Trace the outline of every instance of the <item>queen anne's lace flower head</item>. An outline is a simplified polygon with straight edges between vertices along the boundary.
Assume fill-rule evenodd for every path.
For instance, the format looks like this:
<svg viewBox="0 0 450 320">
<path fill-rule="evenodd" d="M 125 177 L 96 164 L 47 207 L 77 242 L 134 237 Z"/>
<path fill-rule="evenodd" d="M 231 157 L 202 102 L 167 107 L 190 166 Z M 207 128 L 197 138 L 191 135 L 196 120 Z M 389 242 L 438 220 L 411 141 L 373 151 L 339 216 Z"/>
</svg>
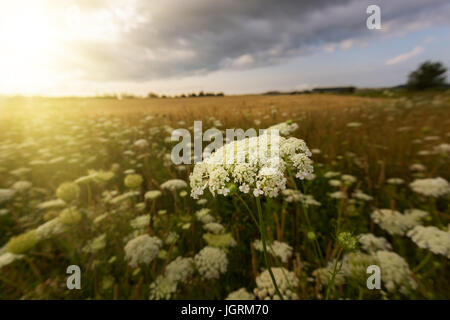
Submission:
<svg viewBox="0 0 450 320">
<path fill-rule="evenodd" d="M 255 298 L 253 294 L 248 292 L 245 288 L 241 288 L 239 289 L 228 294 L 228 295 L 225 300 L 254 300 Z"/>
<path fill-rule="evenodd" d="M 410 229 L 416 226 L 421 224 L 421 220 L 429 214 L 424 211 L 418 209 L 414 209 L 406 210 L 404 214 L 394 210 L 386 209 L 378 209 L 373 211 L 371 215 L 372 220 L 376 223 L 383 229 L 392 235 L 403 235 Z"/>
<path fill-rule="evenodd" d="M 368 234 L 361 234 L 357 237 L 361 246 L 362 249 L 369 253 L 373 253 L 379 250 L 383 250 L 387 251 L 392 250 L 392 246 L 391 245 L 385 238 L 381 237 L 377 237 L 370 233 L 366 233 Z"/>
<path fill-rule="evenodd" d="M 438 178 L 416 179 L 409 185 L 414 192 L 424 195 L 424 196 L 439 197 L 450 193 L 450 184 L 444 179 L 440 177 L 436 177 Z"/>
<path fill-rule="evenodd" d="M 140 139 L 136 141 L 135 140 L 134 145 L 135 147 L 141 149 L 147 148 L 149 146 L 149 142 L 148 144 L 147 140 L 144 139 Z"/>
<path fill-rule="evenodd" d="M 276 240 L 271 243 L 267 243 L 266 247 L 267 247 L 268 252 L 275 256 L 279 257 L 282 262 L 285 264 L 292 255 L 293 248 L 288 244 L 284 242 L 281 242 Z M 263 250 L 262 240 L 255 240 L 253 244 L 255 249 L 262 252 Z"/>
<path fill-rule="evenodd" d="M 377 251 L 376 256 L 380 265 L 381 273 L 381 278 L 384 285 L 389 292 L 394 292 L 399 291 L 400 293 L 407 294 L 412 290 L 416 288 L 417 284 L 411 276 L 411 272 L 409 267 L 407 263 L 402 257 L 395 253 L 390 251 Z"/>
<path fill-rule="evenodd" d="M 0 203 L 8 201 L 12 199 L 16 193 L 16 190 L 12 189 L 0 189 Z"/>
<path fill-rule="evenodd" d="M 368 266 L 373 265 L 377 265 L 377 257 L 371 254 L 366 254 L 359 251 L 355 251 L 357 252 L 352 252 L 345 255 L 343 259 L 342 269 L 341 269 L 345 277 L 361 280 L 367 278 L 367 270 Z"/>
<path fill-rule="evenodd" d="M 329 284 L 332 278 L 332 274 L 334 269 L 334 266 L 336 261 L 331 259 L 325 267 L 317 269 L 313 271 L 312 275 L 318 277 L 322 285 L 326 285 Z M 334 283 L 332 283 L 336 286 L 345 283 L 345 275 L 343 271 L 341 266 L 340 270 L 338 267 L 336 274 L 335 273 Z M 343 262 L 337 262 L 339 263 L 337 264 L 341 263 Z"/>
<path fill-rule="evenodd" d="M 209 214 L 210 210 L 211 209 L 205 208 L 203 208 L 195 212 L 196 219 L 204 224 L 215 222 L 215 218 L 211 215 Z"/>
<path fill-rule="evenodd" d="M 83 249 L 84 252 L 93 253 L 95 253 L 103 249 L 106 245 L 106 233 L 103 234 L 95 238 L 88 242 L 88 243 Z"/>
<path fill-rule="evenodd" d="M 165 270 L 165 276 L 173 281 L 180 281 L 184 282 L 193 274 L 194 270 L 194 262 L 192 258 L 177 257 L 177 258 L 168 264 Z"/>
<path fill-rule="evenodd" d="M 151 190 L 147 192 L 146 192 L 144 196 L 145 199 L 148 200 L 154 200 L 161 196 L 161 191 L 157 190 Z"/>
<path fill-rule="evenodd" d="M 205 230 L 215 234 L 221 233 L 224 229 L 224 227 L 222 224 L 214 222 L 210 222 L 203 225 L 203 226 Z"/>
<path fill-rule="evenodd" d="M 146 214 L 148 215 L 142 215 L 137 217 L 130 221 L 130 224 L 132 228 L 137 229 L 142 229 L 148 226 L 150 222 L 150 214 Z"/>
<path fill-rule="evenodd" d="M 445 256 L 450 260 L 450 233 L 439 229 L 433 226 L 416 226 L 414 229 L 410 230 L 407 234 L 420 248 L 427 249 L 436 254 L 440 254 Z"/>
<path fill-rule="evenodd" d="M 150 286 L 150 294 L 149 299 L 152 300 L 169 300 L 176 291 L 177 289 L 177 282 L 170 279 L 166 277 L 159 275 L 156 279 Z"/>
<path fill-rule="evenodd" d="M 294 171 L 297 178 L 302 179 L 311 177 L 313 170 L 312 162 L 309 158 L 311 154 L 304 141 L 296 138 L 285 138 L 270 134 L 264 134 L 257 137 L 253 137 L 231 142 L 220 148 L 202 162 L 196 164 L 190 177 L 191 191 L 191 197 L 198 198 L 207 187 L 213 195 L 219 194 L 226 195 L 230 192 L 230 185 L 235 185 L 241 192 L 246 193 L 252 192 L 254 196 L 263 196 L 276 197 L 286 186 L 285 169 L 290 168 Z"/>
<path fill-rule="evenodd" d="M 373 197 L 369 195 L 366 194 L 360 190 L 355 190 L 355 191 L 352 195 L 353 198 L 364 201 L 369 201 L 373 200 Z"/>
<path fill-rule="evenodd" d="M 322 204 L 321 203 L 314 199 L 315 198 L 311 195 L 304 194 L 297 190 L 290 189 L 286 189 L 282 191 L 282 195 L 283 195 L 285 201 L 290 203 L 293 202 L 298 202 L 302 203 L 305 207 L 314 206 L 319 206 Z"/>
<path fill-rule="evenodd" d="M 181 189 L 185 189 L 187 187 L 187 183 L 183 180 L 179 179 L 171 179 L 161 184 L 161 188 L 164 189 L 168 190 L 173 191 Z"/>
<path fill-rule="evenodd" d="M 294 273 L 284 268 L 272 268 L 272 272 L 276 281 L 278 288 L 284 299 L 297 299 L 298 297 L 295 290 L 298 285 L 298 279 Z M 254 291 L 255 296 L 262 300 L 276 300 L 280 299 L 277 293 L 268 270 L 264 270 L 256 279 L 256 284 L 257 286 Z"/>
<path fill-rule="evenodd" d="M 65 231 L 66 230 L 66 226 L 61 223 L 58 217 L 53 219 L 52 219 L 40 225 L 40 226 L 36 228 L 36 233 L 37 237 L 41 240 L 50 238 L 51 237 L 59 234 Z"/>
<path fill-rule="evenodd" d="M 31 182 L 22 180 L 23 181 L 19 181 L 15 182 L 12 186 L 12 189 L 18 192 L 20 192 L 22 193 L 28 190 L 32 187 L 32 183 Z"/>
<path fill-rule="evenodd" d="M 136 267 L 140 264 L 148 264 L 157 256 L 159 251 L 162 246 L 162 242 L 159 238 L 150 236 L 145 234 L 137 237 L 129 241 L 125 246 L 125 259 L 129 261 L 129 266 Z"/>
<path fill-rule="evenodd" d="M 272 126 L 267 129 L 267 131 L 275 130 L 279 130 L 278 131 L 281 136 L 287 136 L 296 131 L 299 127 L 297 123 L 291 121 L 287 121 Z"/>
<path fill-rule="evenodd" d="M 228 259 L 224 251 L 218 248 L 207 246 L 200 251 L 194 258 L 195 264 L 197 269 L 202 276 L 207 279 L 218 279 L 222 273 L 226 272 L 228 264 Z"/>
</svg>

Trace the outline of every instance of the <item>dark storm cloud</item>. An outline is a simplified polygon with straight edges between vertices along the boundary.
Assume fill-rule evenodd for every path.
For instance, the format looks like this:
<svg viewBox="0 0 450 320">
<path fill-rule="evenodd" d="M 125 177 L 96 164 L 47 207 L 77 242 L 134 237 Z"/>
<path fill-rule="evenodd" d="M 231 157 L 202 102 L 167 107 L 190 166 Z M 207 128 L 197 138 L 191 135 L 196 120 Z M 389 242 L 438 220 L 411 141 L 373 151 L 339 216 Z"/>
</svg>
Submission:
<svg viewBox="0 0 450 320">
<path fill-rule="evenodd" d="M 141 81 L 176 76 L 202 74 L 221 69 L 244 69 L 277 64 L 296 56 L 306 55 L 322 48 L 324 44 L 338 45 L 347 39 L 347 47 L 356 41 L 367 41 L 374 37 L 388 36 L 394 33 L 406 32 L 414 28 L 419 29 L 431 24 L 448 23 L 450 18 L 448 1 L 440 0 L 428 0 L 376 1 L 346 0 L 342 1 L 330 0 L 302 1 L 272 0 L 225 0 L 213 1 L 209 0 L 149 1 L 129 1 L 129 7 L 133 9 L 133 21 L 120 19 L 116 21 L 121 29 L 119 37 L 116 41 L 79 41 L 71 45 L 76 57 L 66 62 L 75 68 L 84 71 L 84 76 L 91 80 L 128 80 Z M 371 31 L 366 28 L 366 7 L 371 4 L 378 4 L 381 8 L 382 25 L 388 30 L 382 31 Z M 106 9 L 120 16 L 120 11 L 115 11 L 111 1 L 98 1 L 86 3 L 82 10 Z"/>
</svg>

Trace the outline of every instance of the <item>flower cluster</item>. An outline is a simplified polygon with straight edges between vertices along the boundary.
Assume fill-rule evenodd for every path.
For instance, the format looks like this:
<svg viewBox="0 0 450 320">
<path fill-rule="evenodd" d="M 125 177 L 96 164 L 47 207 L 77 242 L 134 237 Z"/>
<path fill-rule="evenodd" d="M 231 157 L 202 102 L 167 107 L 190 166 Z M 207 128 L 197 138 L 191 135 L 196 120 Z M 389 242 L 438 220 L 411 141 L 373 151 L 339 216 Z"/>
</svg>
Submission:
<svg viewBox="0 0 450 320">
<path fill-rule="evenodd" d="M 279 257 L 282 262 L 284 263 L 288 262 L 288 260 L 292 255 L 293 248 L 288 244 L 284 242 L 281 242 L 276 240 L 271 243 L 267 243 L 267 251 L 273 255 Z M 255 240 L 253 244 L 255 249 L 262 252 L 263 250 L 262 240 Z"/>
<path fill-rule="evenodd" d="M 268 128 L 266 132 L 268 132 L 278 130 L 279 134 L 282 136 L 287 136 L 296 131 L 299 127 L 297 123 L 291 121 L 287 121 L 272 126 Z"/>
<path fill-rule="evenodd" d="M 404 214 L 402 214 L 396 210 L 384 209 L 378 209 L 373 211 L 371 215 L 372 220 L 376 223 L 383 229 L 392 235 L 404 235 L 407 231 L 416 226 L 420 224 L 423 218 L 429 214 L 424 211 L 418 209 L 414 209 L 406 210 Z"/>
<path fill-rule="evenodd" d="M 224 251 L 218 248 L 207 246 L 202 249 L 194 258 L 195 264 L 197 269 L 202 276 L 207 279 L 218 279 L 221 274 L 226 272 L 228 264 L 228 260 L 226 255 Z"/>
<path fill-rule="evenodd" d="M 420 248 L 427 249 L 436 254 L 440 254 L 445 256 L 450 259 L 450 233 L 439 229 L 437 227 L 431 226 L 423 227 L 425 226 L 416 226 L 414 229 L 410 230 L 407 234 Z"/>
<path fill-rule="evenodd" d="M 177 288 L 177 282 L 173 281 L 170 279 L 166 277 L 159 275 L 156 279 L 151 285 L 150 283 L 150 294 L 149 299 L 152 300 L 166 300 L 170 299 L 172 295 L 176 292 Z"/>
<path fill-rule="evenodd" d="M 440 177 L 436 177 L 438 178 L 416 179 L 409 185 L 414 192 L 424 195 L 424 196 L 439 197 L 450 193 L 450 184 L 444 179 Z"/>
<path fill-rule="evenodd" d="M 365 233 L 367 234 L 362 234 L 358 235 L 358 239 L 362 249 L 369 253 L 373 253 L 379 250 L 383 250 L 387 251 L 392 250 L 392 246 L 391 245 L 385 238 L 381 237 L 377 237 L 370 233 Z"/>
<path fill-rule="evenodd" d="M 239 289 L 228 294 L 228 295 L 225 300 L 254 300 L 255 298 L 253 294 L 248 292 L 245 288 L 241 288 Z"/>
<path fill-rule="evenodd" d="M 389 292 L 393 292 L 398 291 L 401 293 L 406 294 L 417 287 L 417 284 L 410 274 L 411 274 L 408 264 L 402 257 L 395 253 L 390 251 L 385 251 L 381 250 L 376 252 L 376 256 L 380 265 L 381 273 L 381 278 L 385 287 L 386 287 Z"/>
<path fill-rule="evenodd" d="M 171 179 L 161 184 L 161 188 L 164 189 L 172 191 L 183 189 L 187 188 L 187 184 L 184 180 L 178 179 Z"/>
<path fill-rule="evenodd" d="M 193 274 L 194 270 L 194 262 L 192 258 L 177 257 L 177 258 L 168 264 L 165 270 L 165 276 L 173 281 L 180 281 L 184 282 Z"/>
<path fill-rule="evenodd" d="M 148 264 L 157 256 L 159 251 L 162 246 L 162 242 L 159 238 L 150 236 L 145 234 L 137 237 L 129 241 L 125 246 L 125 259 L 129 261 L 129 266 L 136 267 L 140 264 Z"/>
<path fill-rule="evenodd" d="M 303 140 L 292 138 L 287 139 L 282 137 L 264 134 L 257 137 L 253 137 L 231 142 L 220 148 L 204 161 L 196 164 L 190 178 L 191 190 L 191 197 L 198 198 L 207 187 L 213 195 L 218 194 L 227 195 L 232 185 L 238 187 L 241 192 L 246 193 L 252 192 L 254 196 L 263 196 L 276 197 L 286 186 L 285 169 L 292 168 L 295 172 L 295 176 L 300 179 L 311 178 L 313 170 L 312 162 L 310 159 L 311 153 Z"/>
<path fill-rule="evenodd" d="M 272 268 L 272 272 L 276 281 L 278 288 L 284 299 L 296 299 L 298 298 L 295 290 L 298 285 L 298 279 L 294 273 L 284 268 L 280 268 Z M 256 279 L 256 284 L 257 286 L 254 291 L 255 296 L 262 300 L 276 300 L 280 299 L 277 293 L 268 270 L 264 270 Z"/>
</svg>

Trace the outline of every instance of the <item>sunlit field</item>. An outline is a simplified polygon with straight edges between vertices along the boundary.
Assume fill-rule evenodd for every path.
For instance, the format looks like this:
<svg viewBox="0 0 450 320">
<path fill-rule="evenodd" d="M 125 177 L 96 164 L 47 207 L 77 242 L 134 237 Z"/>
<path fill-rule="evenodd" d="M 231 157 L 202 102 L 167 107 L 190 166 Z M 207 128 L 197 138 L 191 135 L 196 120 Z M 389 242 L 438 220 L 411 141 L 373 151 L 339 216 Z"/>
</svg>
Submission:
<svg viewBox="0 0 450 320">
<path fill-rule="evenodd" d="M 2 98 L 0 104 L 0 299 L 349 299 L 450 299 L 450 185 L 450 95 L 443 92 L 435 95 L 370 98 L 343 95 L 247 96 L 164 99 Z M 305 141 L 313 164 L 313 175 L 300 179 L 286 170 L 286 189 L 258 196 L 229 182 L 226 193 L 214 195 L 207 189 L 195 200 L 190 177 L 196 164 L 175 165 L 169 155 L 178 141 L 170 140 L 173 129 L 184 128 L 192 132 L 196 120 L 202 120 L 203 132 L 210 128 L 264 129 L 277 124 L 286 129 L 283 138 L 295 137 Z M 81 289 L 69 290 L 67 267 L 77 265 L 81 270 Z M 367 268 L 372 265 L 380 266 L 381 289 L 369 289 Z M 267 236 L 266 256 L 261 236 Z"/>
</svg>

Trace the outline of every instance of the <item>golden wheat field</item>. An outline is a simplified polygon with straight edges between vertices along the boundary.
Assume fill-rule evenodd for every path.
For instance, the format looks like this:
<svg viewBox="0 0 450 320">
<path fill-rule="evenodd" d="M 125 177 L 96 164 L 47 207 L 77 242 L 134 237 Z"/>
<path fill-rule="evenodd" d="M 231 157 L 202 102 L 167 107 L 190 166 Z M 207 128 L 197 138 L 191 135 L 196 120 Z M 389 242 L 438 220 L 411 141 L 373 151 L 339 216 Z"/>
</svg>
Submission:
<svg viewBox="0 0 450 320">
<path fill-rule="evenodd" d="M 348 95 L 236 96 L 175 99 L 7 98 L 0 99 L 0 299 L 422 299 L 450 299 L 450 293 L 450 169 L 450 97 L 446 92 L 434 95 L 415 95 L 393 98 L 366 98 Z M 170 141 L 173 130 L 182 128 L 193 134 L 194 121 L 202 121 L 203 129 L 264 129 L 277 125 L 281 135 L 280 165 L 268 174 L 261 175 L 265 165 L 259 160 L 242 165 L 223 165 L 206 162 L 175 165 L 170 154 L 178 141 Z M 251 149 L 236 141 L 237 151 L 251 158 Z M 381 272 L 379 281 L 370 278 L 373 265 Z M 69 265 L 79 271 L 80 279 L 70 278 Z M 68 290 L 69 285 L 80 286 L 79 290 Z"/>
</svg>

